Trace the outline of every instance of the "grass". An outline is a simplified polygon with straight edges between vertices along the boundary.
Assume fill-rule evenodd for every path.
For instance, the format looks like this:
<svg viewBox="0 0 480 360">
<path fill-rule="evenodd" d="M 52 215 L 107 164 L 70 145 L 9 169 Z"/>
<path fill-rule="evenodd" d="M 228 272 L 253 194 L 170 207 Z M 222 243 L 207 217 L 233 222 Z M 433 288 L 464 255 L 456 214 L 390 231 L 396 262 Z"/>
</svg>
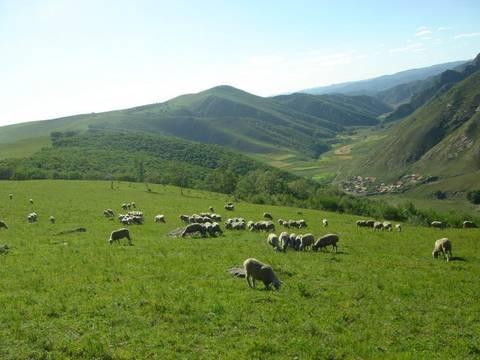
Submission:
<svg viewBox="0 0 480 360">
<path fill-rule="evenodd" d="M 0 182 L 0 216 L 11 228 L 0 230 L 0 244 L 6 243 L 12 248 L 8 254 L 0 256 L 0 359 L 87 358 L 91 359 L 174 358 L 268 358 L 331 359 L 356 358 L 477 359 L 480 354 L 480 282 L 480 230 L 433 229 L 404 226 L 402 233 L 377 233 L 353 226 L 356 217 L 309 210 L 238 203 L 234 213 L 220 211 L 227 197 L 219 194 L 188 190 L 181 196 L 178 188 L 153 184 L 151 194 L 140 184 L 116 183 L 112 191 L 109 182 L 69 181 Z M 228 232 L 223 237 L 204 239 L 178 239 L 166 237 L 166 233 L 180 225 L 178 214 L 206 211 L 211 204 L 224 216 L 243 216 L 248 219 L 258 219 L 265 210 L 278 218 L 305 218 L 309 224 L 308 230 L 317 236 L 326 232 L 320 221 L 326 216 L 331 224 L 328 231 L 340 234 L 339 253 L 275 252 L 267 246 L 264 233 Z M 240 264 L 248 257 L 255 257 L 272 265 L 283 284 L 279 292 L 249 289 L 244 280 L 230 277 L 225 269 Z M 119 212 L 122 202 L 135 201 L 147 216 L 146 225 L 130 227 L 135 246 L 108 245 L 106 240 L 112 230 L 122 226 L 102 217 L 102 209 L 110 207 Z M 452 240 L 455 261 L 431 260 L 433 241 L 445 236 Z M 24 217 L 32 210 L 28 198 L 34 199 L 40 222 L 29 225 Z M 59 236 L 53 234 L 84 225 L 88 232 Z M 164 213 L 168 224 L 153 224 L 153 216 Z M 53 214 L 58 222 L 53 225 L 46 220 Z M 8 193 L 14 193 L 14 200 L 8 200 Z"/>
<path fill-rule="evenodd" d="M 50 138 L 48 136 L 42 137 L 32 138 L 24 140 L 20 140 L 16 142 L 12 143 L 0 143 L 0 160 L 4 159 L 13 158 L 21 158 L 33 155 L 35 153 L 41 149 L 41 148 L 51 146 Z"/>
</svg>

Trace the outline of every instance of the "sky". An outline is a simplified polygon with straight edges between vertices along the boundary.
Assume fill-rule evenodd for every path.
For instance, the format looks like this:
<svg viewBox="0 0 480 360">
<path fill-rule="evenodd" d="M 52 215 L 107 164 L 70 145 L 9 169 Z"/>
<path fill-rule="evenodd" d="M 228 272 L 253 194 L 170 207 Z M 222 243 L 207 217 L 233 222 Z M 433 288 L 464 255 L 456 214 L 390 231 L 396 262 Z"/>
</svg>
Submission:
<svg viewBox="0 0 480 360">
<path fill-rule="evenodd" d="M 82 113 L 99 112 L 161 102 L 182 94 L 198 92 L 222 84 L 228 84 L 261 96 L 267 96 L 335 83 L 364 79 L 444 62 L 471 59 L 480 51 L 480 1 L 476 0 L 321 1 L 244 0 L 240 1 L 178 0 L 174 1 L 70 0 L 0 0 L 0 125 L 53 118 Z"/>
</svg>

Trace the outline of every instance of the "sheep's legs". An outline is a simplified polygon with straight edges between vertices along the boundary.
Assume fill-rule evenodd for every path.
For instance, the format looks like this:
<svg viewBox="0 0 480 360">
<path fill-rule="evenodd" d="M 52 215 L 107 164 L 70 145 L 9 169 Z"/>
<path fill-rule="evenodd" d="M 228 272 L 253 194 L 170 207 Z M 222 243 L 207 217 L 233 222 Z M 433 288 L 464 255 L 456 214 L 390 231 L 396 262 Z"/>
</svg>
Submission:
<svg viewBox="0 0 480 360">
<path fill-rule="evenodd" d="M 252 284 L 251 284 L 249 275 L 246 275 L 246 280 L 250 288 L 252 288 Z"/>
</svg>

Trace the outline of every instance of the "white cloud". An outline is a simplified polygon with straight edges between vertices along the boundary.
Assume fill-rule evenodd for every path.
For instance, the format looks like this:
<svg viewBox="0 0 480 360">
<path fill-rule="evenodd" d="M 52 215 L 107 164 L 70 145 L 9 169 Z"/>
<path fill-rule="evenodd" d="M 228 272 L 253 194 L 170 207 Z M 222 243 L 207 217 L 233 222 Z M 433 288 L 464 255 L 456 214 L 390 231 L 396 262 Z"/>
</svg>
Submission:
<svg viewBox="0 0 480 360">
<path fill-rule="evenodd" d="M 438 26 L 437 31 L 443 31 L 450 30 L 453 28 L 451 27 L 439 27 Z"/>
<path fill-rule="evenodd" d="M 480 36 L 480 32 L 476 32 L 474 33 L 467 33 L 459 34 L 453 37 L 455 39 L 468 38 L 473 37 Z"/>
<path fill-rule="evenodd" d="M 432 34 L 432 31 L 427 29 L 419 31 L 418 30 L 415 34 L 416 37 L 421 37 Z"/>
<path fill-rule="evenodd" d="M 390 53 L 409 52 L 417 52 L 425 50 L 423 43 L 414 43 L 402 47 L 390 49 L 389 52 Z"/>
<path fill-rule="evenodd" d="M 418 32 L 421 31 L 428 30 L 428 27 L 426 26 L 422 26 L 418 27 L 416 31 Z"/>
</svg>

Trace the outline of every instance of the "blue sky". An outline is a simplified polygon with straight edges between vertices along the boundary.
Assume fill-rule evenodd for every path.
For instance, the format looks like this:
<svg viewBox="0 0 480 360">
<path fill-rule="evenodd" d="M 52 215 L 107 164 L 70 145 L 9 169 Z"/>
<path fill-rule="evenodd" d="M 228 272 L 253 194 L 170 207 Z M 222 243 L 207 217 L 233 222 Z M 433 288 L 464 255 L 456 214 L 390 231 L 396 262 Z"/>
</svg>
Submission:
<svg viewBox="0 0 480 360">
<path fill-rule="evenodd" d="M 480 50 L 480 0 L 429 1 L 288 1 L 136 1 L 0 0 L 0 125 L 91 112 L 97 112 L 163 101 L 184 93 L 196 92 L 221 84 L 229 84 L 263 96 L 346 81 L 363 79 L 443 62 L 473 58 Z"/>
</svg>

